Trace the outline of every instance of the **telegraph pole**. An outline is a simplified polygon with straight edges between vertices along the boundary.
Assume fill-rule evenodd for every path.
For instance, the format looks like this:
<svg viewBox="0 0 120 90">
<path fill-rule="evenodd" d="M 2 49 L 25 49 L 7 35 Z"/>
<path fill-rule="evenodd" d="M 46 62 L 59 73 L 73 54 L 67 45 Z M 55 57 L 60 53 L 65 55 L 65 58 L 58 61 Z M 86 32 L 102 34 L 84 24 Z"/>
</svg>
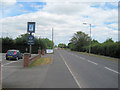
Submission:
<svg viewBox="0 0 120 90">
<path fill-rule="evenodd" d="M 89 49 L 89 53 L 91 53 L 91 23 L 90 25 L 90 43 L 89 47 L 90 45 Z"/>
<path fill-rule="evenodd" d="M 52 29 L 52 49 L 54 49 L 53 38 L 53 33 L 54 35 L 53 31 L 53 27 Z"/>
</svg>

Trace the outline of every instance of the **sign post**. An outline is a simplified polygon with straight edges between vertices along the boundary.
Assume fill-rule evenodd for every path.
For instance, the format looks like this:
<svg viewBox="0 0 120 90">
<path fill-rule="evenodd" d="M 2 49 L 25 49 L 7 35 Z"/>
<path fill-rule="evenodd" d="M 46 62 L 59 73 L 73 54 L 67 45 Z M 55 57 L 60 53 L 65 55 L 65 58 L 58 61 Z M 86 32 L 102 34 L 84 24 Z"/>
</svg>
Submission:
<svg viewBox="0 0 120 90">
<path fill-rule="evenodd" d="M 30 51 L 30 55 L 31 57 L 32 49 L 32 45 L 34 45 L 34 36 L 32 36 L 32 33 L 35 33 L 35 22 L 30 22 L 26 23 L 28 24 L 27 28 L 27 32 L 31 33 L 30 34 L 28 37 L 28 45 L 30 45 L 30 50 L 29 53 Z"/>
</svg>

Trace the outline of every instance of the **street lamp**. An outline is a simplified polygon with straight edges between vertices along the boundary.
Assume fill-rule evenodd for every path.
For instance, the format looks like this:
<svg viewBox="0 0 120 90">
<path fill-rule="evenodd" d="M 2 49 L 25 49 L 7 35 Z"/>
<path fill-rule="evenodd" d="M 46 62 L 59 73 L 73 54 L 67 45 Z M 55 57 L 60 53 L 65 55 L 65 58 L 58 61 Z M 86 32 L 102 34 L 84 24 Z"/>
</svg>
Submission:
<svg viewBox="0 0 120 90">
<path fill-rule="evenodd" d="M 89 53 L 91 53 L 91 24 L 89 24 L 90 26 L 90 40 L 89 49 Z M 82 24 L 87 25 L 89 23 L 84 23 Z"/>
</svg>

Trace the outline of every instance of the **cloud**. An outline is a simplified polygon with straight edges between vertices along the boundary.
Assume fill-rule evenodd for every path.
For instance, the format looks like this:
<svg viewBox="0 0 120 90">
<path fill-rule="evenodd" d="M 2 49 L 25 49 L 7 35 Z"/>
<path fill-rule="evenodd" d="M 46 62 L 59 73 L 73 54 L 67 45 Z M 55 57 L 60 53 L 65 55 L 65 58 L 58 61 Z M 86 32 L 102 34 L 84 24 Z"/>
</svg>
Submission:
<svg viewBox="0 0 120 90">
<path fill-rule="evenodd" d="M 16 3 L 16 0 L 0 0 L 0 4 L 1 4 L 5 7 L 13 5 Z"/>
<path fill-rule="evenodd" d="M 30 13 L 26 14 L 18 15 L 20 16 L 9 17 L 5 18 L 0 21 L 0 25 L 2 22 L 3 26 L 3 33 L 5 33 L 9 31 L 12 37 L 14 38 L 19 35 L 27 32 L 27 22 L 31 21 L 35 21 L 36 23 L 36 29 L 35 36 L 44 38 L 46 37 L 50 39 L 52 39 L 51 35 L 52 35 L 51 29 L 54 28 L 54 38 L 55 44 L 57 44 L 61 42 L 67 44 L 75 32 L 80 31 L 82 31 L 89 35 L 90 30 L 89 29 L 89 25 L 83 25 L 84 22 L 87 22 L 88 24 L 92 24 L 92 26 L 94 25 L 95 27 L 92 27 L 92 38 L 97 40 L 101 42 L 104 42 L 107 38 L 111 37 L 116 41 L 118 40 L 117 27 L 117 20 L 118 14 L 117 9 L 113 9 L 107 8 L 109 9 L 104 9 L 100 7 L 92 7 L 93 5 L 97 5 L 99 4 L 104 5 L 107 3 L 80 3 L 72 2 L 74 3 L 66 2 L 60 2 L 62 3 L 55 2 L 53 3 L 49 2 L 43 9 L 37 12 Z M 104 24 L 106 23 L 111 23 L 109 24 Z M 115 23 L 112 23 L 113 22 Z"/>
</svg>

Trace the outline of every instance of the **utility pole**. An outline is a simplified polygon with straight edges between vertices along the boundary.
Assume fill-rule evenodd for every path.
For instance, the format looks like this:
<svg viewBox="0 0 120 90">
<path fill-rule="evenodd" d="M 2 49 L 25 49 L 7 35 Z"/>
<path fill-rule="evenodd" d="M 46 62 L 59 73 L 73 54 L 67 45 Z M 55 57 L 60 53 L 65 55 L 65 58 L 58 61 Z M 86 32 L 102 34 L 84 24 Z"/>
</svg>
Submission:
<svg viewBox="0 0 120 90">
<path fill-rule="evenodd" d="M 54 49 L 53 38 L 53 33 L 54 35 L 53 31 L 53 27 L 52 29 L 52 49 Z"/>
<path fill-rule="evenodd" d="M 89 47 L 90 45 L 89 49 L 89 53 L 91 53 L 91 23 L 90 25 L 90 43 Z"/>
</svg>

